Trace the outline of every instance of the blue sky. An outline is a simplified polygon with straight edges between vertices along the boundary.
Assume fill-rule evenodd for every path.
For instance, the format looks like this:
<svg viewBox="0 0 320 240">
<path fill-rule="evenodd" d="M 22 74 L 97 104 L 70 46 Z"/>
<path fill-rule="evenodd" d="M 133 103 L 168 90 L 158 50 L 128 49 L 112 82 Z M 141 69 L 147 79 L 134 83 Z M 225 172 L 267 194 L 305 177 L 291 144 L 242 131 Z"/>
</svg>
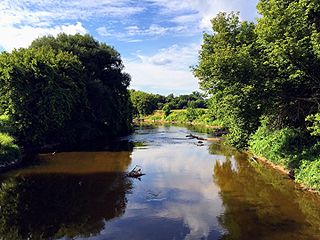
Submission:
<svg viewBox="0 0 320 240">
<path fill-rule="evenodd" d="M 203 32 L 210 32 L 210 21 L 219 11 L 240 11 L 240 19 L 253 21 L 257 16 L 256 6 L 257 0 L 151 0 L 134 1 L 130 0 L 6 0 L 0 0 L 0 50 L 10 51 L 14 48 L 27 47 L 33 39 L 45 35 L 56 35 L 61 32 L 72 34 L 79 33 L 83 34 L 88 33 L 92 35 L 98 40 L 113 46 L 119 51 L 126 67 L 125 71 L 132 76 L 131 88 L 162 94 L 174 93 L 175 95 L 189 93 L 199 89 L 197 81 L 193 76 L 189 67 L 197 64 L 197 57 L 201 44 Z"/>
</svg>

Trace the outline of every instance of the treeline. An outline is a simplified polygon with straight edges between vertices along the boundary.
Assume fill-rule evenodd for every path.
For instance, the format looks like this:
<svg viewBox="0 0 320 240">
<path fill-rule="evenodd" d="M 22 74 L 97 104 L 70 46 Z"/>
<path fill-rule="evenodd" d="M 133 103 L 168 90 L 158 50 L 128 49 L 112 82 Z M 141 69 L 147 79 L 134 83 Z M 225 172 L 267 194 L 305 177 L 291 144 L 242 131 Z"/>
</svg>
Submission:
<svg viewBox="0 0 320 240">
<path fill-rule="evenodd" d="M 197 92 L 193 92 L 190 94 L 175 96 L 172 94 L 165 96 L 157 94 L 146 93 L 146 92 L 135 90 L 130 90 L 130 97 L 133 107 L 133 112 L 135 116 L 143 116 L 151 114 L 156 110 L 162 110 L 168 111 L 176 109 L 199 108 L 207 108 L 207 101 L 204 94 Z"/>
<path fill-rule="evenodd" d="M 214 34 L 204 34 L 202 47 L 199 58 L 199 64 L 193 69 L 195 76 L 199 79 L 201 88 L 211 96 L 210 103 L 210 108 L 215 117 L 221 120 L 229 129 L 228 141 L 239 148 L 250 148 L 256 153 L 267 157 L 276 163 L 281 164 L 296 172 L 296 178 L 314 188 L 320 189 L 320 146 L 319 142 L 320 130 L 320 26 L 319 18 L 320 14 L 319 2 L 313 0 L 299 0 L 295 1 L 273 0 L 261 0 L 257 6 L 260 17 L 256 23 L 239 20 L 238 14 L 219 13 L 212 21 L 212 27 Z"/>
<path fill-rule="evenodd" d="M 31 148 L 38 148 L 45 145 L 62 144 L 73 144 L 103 139 L 128 133 L 131 128 L 132 108 L 127 88 L 130 82 L 130 76 L 122 71 L 124 67 L 119 54 L 114 48 L 99 42 L 89 35 L 71 35 L 61 34 L 56 37 L 49 36 L 40 38 L 33 41 L 30 47 L 14 50 L 10 53 L 4 52 L 0 54 L 0 114 L 5 121 L 5 133 L 13 136 L 18 144 L 26 149 Z"/>
</svg>

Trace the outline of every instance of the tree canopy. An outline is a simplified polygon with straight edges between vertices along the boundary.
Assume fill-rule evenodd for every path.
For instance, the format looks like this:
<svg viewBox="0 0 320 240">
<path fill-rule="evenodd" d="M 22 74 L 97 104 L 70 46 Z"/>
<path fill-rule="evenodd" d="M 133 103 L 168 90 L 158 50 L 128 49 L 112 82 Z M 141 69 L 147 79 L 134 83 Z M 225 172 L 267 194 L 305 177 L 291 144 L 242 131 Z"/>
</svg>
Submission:
<svg viewBox="0 0 320 240">
<path fill-rule="evenodd" d="M 261 0 L 258 5 L 258 10 L 262 17 L 258 19 L 258 24 L 239 20 L 238 14 L 233 13 L 229 14 L 223 13 L 218 14 L 212 21 L 212 27 L 214 34 L 204 34 L 202 47 L 199 57 L 199 63 L 194 69 L 194 74 L 199 79 L 201 88 L 211 95 L 211 108 L 216 116 L 224 121 L 231 131 L 229 141 L 240 148 L 246 146 L 247 140 L 259 127 L 259 119 L 264 116 L 269 119 L 269 126 L 275 128 L 294 127 L 306 131 L 309 124 L 306 120 L 307 116 L 316 114 L 320 109 L 320 90 L 319 73 L 320 69 L 319 48 L 320 44 L 319 5 L 314 1 L 289 1 Z M 315 117 L 308 117 L 309 121 L 316 119 Z M 315 128 L 317 123 L 313 123 Z"/>
<path fill-rule="evenodd" d="M 164 108 L 167 109 L 176 109 L 199 108 L 207 108 L 207 100 L 205 97 L 205 95 L 199 92 L 193 92 L 190 94 L 186 94 L 178 96 L 175 96 L 172 94 L 165 96 L 157 94 L 146 93 L 146 92 L 135 90 L 130 90 L 130 95 L 133 106 L 134 116 L 142 116 L 152 114 L 156 110 L 160 110 Z"/>
<path fill-rule="evenodd" d="M 129 131 L 131 120 L 131 105 L 127 88 L 130 82 L 129 74 L 123 73 L 123 65 L 119 53 L 111 47 L 97 41 L 89 35 L 71 35 L 61 34 L 56 37 L 49 36 L 40 38 L 34 41 L 29 48 L 15 50 L 11 53 L 4 52 L 0 56 L 0 94 L 1 108 L 0 112 L 9 115 L 9 121 L 12 128 L 12 133 L 22 145 L 38 146 L 51 143 L 73 143 L 118 135 Z"/>
<path fill-rule="evenodd" d="M 262 104 L 260 96 L 263 83 L 261 81 L 261 65 L 259 57 L 260 53 L 255 43 L 256 38 L 255 29 L 255 25 L 246 21 L 240 22 L 238 15 L 233 13 L 227 15 L 226 13 L 220 13 L 212 21 L 213 35 L 204 34 L 204 42 L 201 49 L 199 59 L 199 65 L 194 68 L 194 74 L 199 79 L 201 88 L 211 94 L 211 106 L 214 115 L 218 118 L 222 119 L 230 129 L 231 135 L 230 139 L 232 143 L 240 147 L 244 146 L 243 139 L 248 138 L 251 133 L 258 127 Z"/>
</svg>

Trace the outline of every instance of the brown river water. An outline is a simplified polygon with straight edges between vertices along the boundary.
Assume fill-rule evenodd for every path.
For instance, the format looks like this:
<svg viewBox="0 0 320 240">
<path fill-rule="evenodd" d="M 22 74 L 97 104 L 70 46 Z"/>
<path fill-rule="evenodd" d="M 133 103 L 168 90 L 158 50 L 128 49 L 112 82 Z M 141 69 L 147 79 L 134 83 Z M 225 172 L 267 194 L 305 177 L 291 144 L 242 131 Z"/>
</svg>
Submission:
<svg viewBox="0 0 320 240">
<path fill-rule="evenodd" d="M 96 240 L 109 239 L 177 239 L 248 239 L 297 240 L 320 239 L 320 199 L 318 195 L 300 190 L 288 177 L 266 166 L 249 161 L 246 154 L 240 153 L 219 143 L 205 142 L 203 146 L 198 146 L 196 139 L 188 139 L 185 135 L 192 133 L 204 137 L 209 136 L 184 127 L 170 126 L 159 126 L 155 127 L 141 127 L 133 134 L 113 146 L 106 147 L 104 151 L 88 152 L 72 152 L 40 155 L 41 160 L 38 165 L 1 175 L 0 204 L 0 239 L 92 239 Z M 140 180 L 126 177 L 126 173 L 139 164 L 145 174 Z"/>
</svg>

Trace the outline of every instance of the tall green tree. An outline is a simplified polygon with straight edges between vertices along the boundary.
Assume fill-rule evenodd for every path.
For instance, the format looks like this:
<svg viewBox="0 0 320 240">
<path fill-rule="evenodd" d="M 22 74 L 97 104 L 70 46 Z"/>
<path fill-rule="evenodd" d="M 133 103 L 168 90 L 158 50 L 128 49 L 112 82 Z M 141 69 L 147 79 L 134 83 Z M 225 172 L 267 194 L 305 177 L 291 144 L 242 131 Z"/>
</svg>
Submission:
<svg viewBox="0 0 320 240">
<path fill-rule="evenodd" d="M 262 73 L 260 58 L 260 52 L 256 44 L 255 24 L 246 21 L 240 22 L 238 14 L 233 13 L 229 14 L 223 13 L 219 13 L 212 21 L 212 27 L 214 34 L 204 34 L 203 39 L 203 43 L 199 58 L 199 64 L 194 69 L 195 76 L 199 79 L 201 88 L 213 97 L 211 101 L 214 115 L 219 119 L 223 120 L 229 128 L 231 132 L 229 141 L 239 147 L 245 147 L 247 137 L 257 129 L 262 111 L 263 104 L 263 82 L 261 81 Z"/>
<path fill-rule="evenodd" d="M 150 114 L 158 108 L 158 103 L 163 103 L 164 101 L 164 97 L 159 95 L 152 94 L 136 90 L 130 90 L 130 97 L 133 107 L 134 115 L 138 116 L 142 116 Z"/>
<path fill-rule="evenodd" d="M 77 56 L 84 67 L 83 73 L 85 81 L 86 89 L 87 107 L 81 117 L 78 126 L 83 135 L 79 137 L 86 139 L 94 137 L 102 137 L 107 134 L 110 135 L 115 135 L 128 132 L 132 119 L 131 105 L 129 93 L 127 89 L 130 83 L 130 76 L 122 71 L 124 66 L 119 53 L 113 48 L 104 43 L 100 43 L 91 36 L 78 34 L 74 35 L 60 34 L 55 38 L 50 36 L 37 39 L 31 44 L 31 48 L 37 49 L 43 47 L 49 47 L 57 51 L 65 51 Z"/>
<path fill-rule="evenodd" d="M 319 112 L 320 108 L 320 24 L 319 20 L 320 12 L 320 6 L 318 1 L 314 0 L 297 0 L 293 1 L 275 0 L 261 0 L 258 5 L 258 11 L 262 16 L 258 21 L 256 32 L 258 37 L 257 42 L 263 51 L 264 62 L 269 68 L 269 80 L 266 84 L 269 90 L 271 99 L 268 110 L 268 115 L 273 117 L 273 124 L 279 127 L 287 126 L 300 127 L 305 128 L 305 119 L 307 115 Z"/>
<path fill-rule="evenodd" d="M 130 76 L 122 71 L 124 67 L 119 54 L 115 49 L 97 41 L 89 35 L 71 35 L 61 34 L 56 37 L 45 37 L 35 40 L 28 49 L 15 50 L 11 53 L 1 53 L 0 58 L 0 93 L 1 113 L 6 113 L 9 117 L 9 121 L 12 126 L 12 133 L 17 139 L 19 143 L 25 146 L 39 146 L 54 143 L 74 143 L 110 137 L 126 133 L 130 130 L 132 117 L 131 104 L 127 88 L 130 82 Z"/>
<path fill-rule="evenodd" d="M 0 95 L 2 107 L 9 116 L 10 125 L 14 136 L 24 145 L 36 145 L 45 143 L 51 137 L 59 137 L 55 134 L 62 131 L 62 129 L 76 111 L 80 104 L 84 89 L 84 85 L 82 73 L 83 67 L 78 58 L 71 54 L 64 52 L 54 52 L 53 50 L 45 48 L 36 49 L 25 49 L 15 50 L 10 54 L 6 53 L 0 54 Z"/>
</svg>

